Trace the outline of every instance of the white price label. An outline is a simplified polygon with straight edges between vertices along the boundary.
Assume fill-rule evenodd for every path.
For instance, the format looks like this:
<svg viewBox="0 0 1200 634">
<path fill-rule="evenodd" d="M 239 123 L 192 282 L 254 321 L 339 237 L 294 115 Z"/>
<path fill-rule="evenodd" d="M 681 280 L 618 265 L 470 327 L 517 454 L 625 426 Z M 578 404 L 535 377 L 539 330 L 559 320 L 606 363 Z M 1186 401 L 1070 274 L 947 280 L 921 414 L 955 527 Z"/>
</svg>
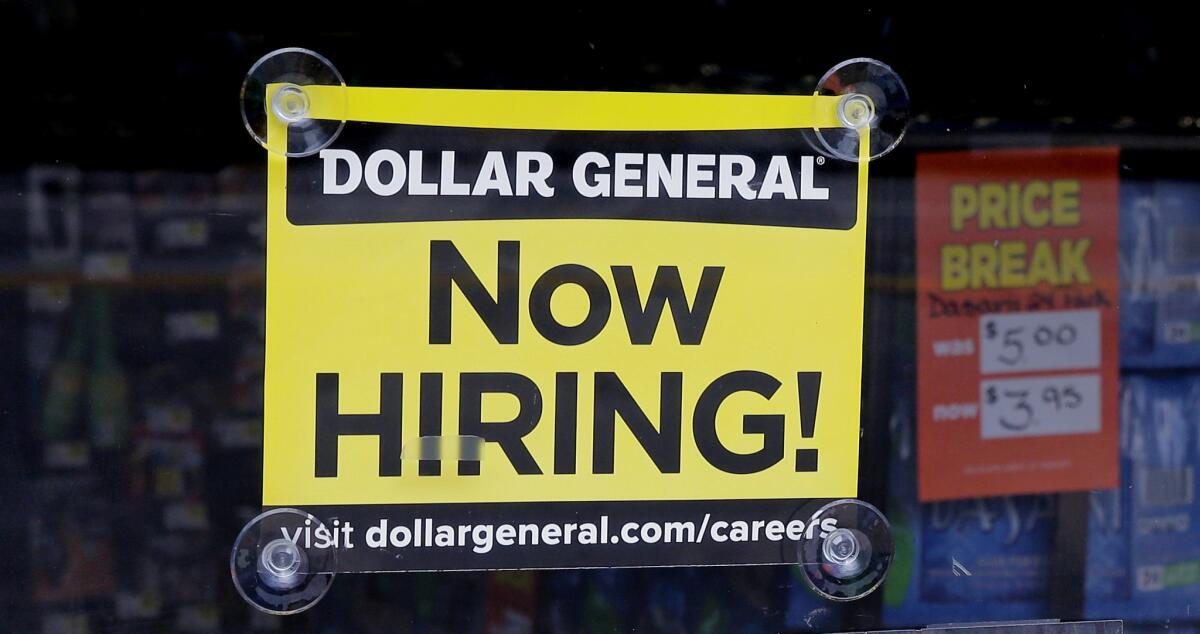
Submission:
<svg viewBox="0 0 1200 634">
<path fill-rule="evenodd" d="M 1164 567 L 1160 565 L 1139 566 L 1136 571 L 1136 582 L 1137 590 L 1141 592 L 1154 592 L 1163 590 L 1165 587 L 1164 572 Z"/>
<path fill-rule="evenodd" d="M 217 339 L 220 334 L 220 326 L 219 319 L 216 313 L 212 311 L 194 311 L 168 314 L 165 319 L 167 340 L 172 343 L 200 340 L 208 341 Z"/>
<path fill-rule="evenodd" d="M 1100 378 L 1098 374 L 986 380 L 980 384 L 981 414 L 981 438 L 988 439 L 1094 433 L 1099 432 L 1101 425 Z"/>
<path fill-rule="evenodd" d="M 80 441 L 65 441 L 48 444 L 44 449 L 43 459 L 46 467 L 65 469 L 86 468 L 90 463 L 90 449 L 87 443 Z"/>
<path fill-rule="evenodd" d="M 168 530 L 208 530 L 209 524 L 206 507 L 198 502 L 176 502 L 167 506 L 164 510 L 163 523 Z"/>
<path fill-rule="evenodd" d="M 61 313 L 70 307 L 71 297 L 71 288 L 69 284 L 49 283 L 45 284 L 33 284 L 28 286 L 27 305 L 31 312 Z"/>
<path fill-rule="evenodd" d="M 209 228 L 206 221 L 199 219 L 176 219 L 162 222 L 156 228 L 157 239 L 159 246 L 168 249 L 205 247 L 209 241 Z"/>
<path fill-rule="evenodd" d="M 111 280 L 127 280 L 131 274 L 131 263 L 128 255 L 121 253 L 89 253 L 84 256 L 82 267 L 82 272 L 85 279 L 98 281 Z"/>
<path fill-rule="evenodd" d="M 979 319 L 980 359 L 981 373 L 986 374 L 1050 370 L 1091 369 L 1100 367 L 1100 312 L 1094 309 L 1084 310 L 985 315 Z"/>
<path fill-rule="evenodd" d="M 46 633 L 63 634 L 88 634 L 90 631 L 89 623 L 87 614 L 72 613 L 68 614 L 57 613 L 52 613 L 44 616 L 42 622 L 42 632 Z"/>
</svg>

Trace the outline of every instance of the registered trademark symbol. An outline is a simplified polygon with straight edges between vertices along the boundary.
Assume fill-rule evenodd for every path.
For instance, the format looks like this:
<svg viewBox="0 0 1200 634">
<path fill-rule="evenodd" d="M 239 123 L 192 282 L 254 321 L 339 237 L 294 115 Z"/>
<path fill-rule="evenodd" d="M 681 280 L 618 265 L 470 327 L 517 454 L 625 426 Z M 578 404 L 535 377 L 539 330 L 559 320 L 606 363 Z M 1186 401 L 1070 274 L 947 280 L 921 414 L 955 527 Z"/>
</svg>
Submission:
<svg viewBox="0 0 1200 634">
<path fill-rule="evenodd" d="M 816 157 L 815 161 L 817 165 L 824 165 L 825 161 L 825 157 L 823 156 L 820 156 Z"/>
</svg>

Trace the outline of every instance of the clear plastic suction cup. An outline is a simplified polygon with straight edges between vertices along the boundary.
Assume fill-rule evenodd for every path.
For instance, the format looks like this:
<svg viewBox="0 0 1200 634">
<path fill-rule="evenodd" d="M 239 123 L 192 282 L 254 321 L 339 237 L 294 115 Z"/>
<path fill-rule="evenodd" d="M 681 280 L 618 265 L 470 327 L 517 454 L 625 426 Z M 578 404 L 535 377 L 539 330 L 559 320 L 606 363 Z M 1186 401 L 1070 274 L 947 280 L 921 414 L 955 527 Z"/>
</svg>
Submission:
<svg viewBox="0 0 1200 634">
<path fill-rule="evenodd" d="M 332 571 L 336 569 L 336 549 L 305 548 L 306 536 L 315 534 L 323 524 L 314 516 L 295 509 L 283 508 L 264 512 L 248 523 L 239 534 L 232 551 L 230 565 L 234 585 L 241 596 L 255 608 L 270 614 L 283 615 L 301 612 L 315 605 L 328 591 L 335 575 Z"/>
<path fill-rule="evenodd" d="M 799 565 L 810 588 L 821 596 L 834 601 L 851 601 L 865 597 L 881 585 L 894 557 L 894 542 L 889 522 L 877 508 L 860 500 L 846 499 L 828 503 L 812 516 L 811 525 L 819 527 L 820 533 L 801 541 L 798 546 Z"/>
<path fill-rule="evenodd" d="M 241 88 L 242 117 L 246 129 L 259 144 L 268 149 L 268 126 L 272 118 L 287 126 L 288 136 L 285 147 L 279 144 L 278 151 L 288 156 L 305 156 L 313 154 L 330 145 L 337 137 L 344 125 L 344 120 L 310 118 L 312 102 L 305 88 L 309 86 L 345 86 L 342 76 L 328 59 L 310 50 L 299 48 L 285 48 L 270 53 L 260 59 L 251 67 Z M 345 103 L 335 104 L 334 111 L 344 111 Z M 268 88 L 277 86 L 271 95 Z"/>
<path fill-rule="evenodd" d="M 905 135 L 910 119 L 910 105 L 908 91 L 900 77 L 887 64 L 868 58 L 857 58 L 842 62 L 828 71 L 817 84 L 816 95 L 840 97 L 837 116 L 843 127 L 817 129 L 812 133 L 814 149 L 830 157 L 856 162 L 860 160 L 860 129 L 869 128 L 870 160 L 880 158 L 894 149 Z"/>
</svg>

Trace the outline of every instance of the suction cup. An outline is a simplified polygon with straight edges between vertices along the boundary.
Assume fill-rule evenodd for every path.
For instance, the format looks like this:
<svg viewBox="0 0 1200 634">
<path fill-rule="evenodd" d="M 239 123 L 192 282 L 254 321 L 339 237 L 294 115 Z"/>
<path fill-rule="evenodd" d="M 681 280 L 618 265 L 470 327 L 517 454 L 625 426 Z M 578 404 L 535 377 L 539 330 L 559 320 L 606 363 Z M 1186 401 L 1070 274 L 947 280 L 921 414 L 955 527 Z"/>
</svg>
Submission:
<svg viewBox="0 0 1200 634">
<path fill-rule="evenodd" d="M 880 158 L 894 149 L 904 137 L 910 120 L 910 103 L 907 89 L 898 75 L 887 64 L 868 58 L 857 58 L 842 62 L 828 71 L 817 84 L 816 95 L 843 97 L 838 105 L 838 118 L 843 128 L 819 128 L 812 133 L 813 148 L 829 157 L 855 162 L 860 160 L 860 131 L 865 128 L 869 129 L 869 160 Z"/>
<path fill-rule="evenodd" d="M 822 597 L 835 601 L 853 601 L 868 595 L 881 585 L 893 559 L 895 551 L 890 525 L 882 513 L 872 505 L 858 500 L 848 499 L 828 503 L 812 516 L 810 525 L 819 527 L 820 533 L 801 541 L 798 546 L 799 565 L 810 588 Z"/>
<path fill-rule="evenodd" d="M 269 614 L 284 615 L 301 612 L 315 605 L 328 591 L 335 575 L 330 571 L 335 569 L 336 549 L 305 548 L 305 535 L 314 535 L 323 524 L 315 517 L 302 511 L 284 508 L 267 511 L 250 521 L 238 536 L 232 551 L 230 565 L 234 585 L 241 596 L 254 607 Z"/>
<path fill-rule="evenodd" d="M 311 155 L 330 145 L 337 137 L 344 125 L 344 120 L 313 119 L 308 117 L 311 104 L 304 87 L 316 85 L 345 86 L 342 76 L 328 59 L 310 50 L 299 48 L 285 48 L 273 52 L 259 59 L 250 69 L 241 88 L 242 119 L 247 130 L 259 144 L 268 149 L 267 136 L 268 124 L 272 118 L 287 126 L 288 136 L 283 154 L 294 157 Z M 268 96 L 268 88 L 273 85 L 279 86 Z"/>
</svg>

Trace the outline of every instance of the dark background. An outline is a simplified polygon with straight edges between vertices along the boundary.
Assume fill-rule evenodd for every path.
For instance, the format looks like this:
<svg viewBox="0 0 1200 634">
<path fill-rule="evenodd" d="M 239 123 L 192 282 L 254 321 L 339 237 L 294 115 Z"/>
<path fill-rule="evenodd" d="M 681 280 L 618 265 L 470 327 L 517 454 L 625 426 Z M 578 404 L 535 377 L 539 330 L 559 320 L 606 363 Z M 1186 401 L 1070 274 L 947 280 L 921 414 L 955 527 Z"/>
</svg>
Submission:
<svg viewBox="0 0 1200 634">
<path fill-rule="evenodd" d="M 1180 135 L 1183 118 L 1200 116 L 1200 88 L 1194 78 L 1196 12 L 1181 7 L 1158 11 L 1137 5 L 1081 9 L 984 3 L 938 11 L 886 10 L 801 3 L 692 2 L 688 3 L 555 3 L 516 7 L 498 3 L 379 3 L 369 12 L 353 10 L 353 4 L 157 3 L 9 2 L 0 3 L 0 52 L 5 60 L 5 162 L 17 166 L 33 161 L 71 160 L 82 166 L 215 166 L 254 162 L 259 156 L 238 125 L 236 94 L 247 69 L 262 54 L 288 45 L 313 49 L 331 59 L 351 85 L 476 88 L 808 93 L 824 71 L 844 59 L 866 56 L 885 61 L 899 72 L 912 94 L 918 122 L 913 134 L 943 139 L 975 129 L 982 118 L 1006 129 L 1091 133 L 1114 130 Z"/>
</svg>

